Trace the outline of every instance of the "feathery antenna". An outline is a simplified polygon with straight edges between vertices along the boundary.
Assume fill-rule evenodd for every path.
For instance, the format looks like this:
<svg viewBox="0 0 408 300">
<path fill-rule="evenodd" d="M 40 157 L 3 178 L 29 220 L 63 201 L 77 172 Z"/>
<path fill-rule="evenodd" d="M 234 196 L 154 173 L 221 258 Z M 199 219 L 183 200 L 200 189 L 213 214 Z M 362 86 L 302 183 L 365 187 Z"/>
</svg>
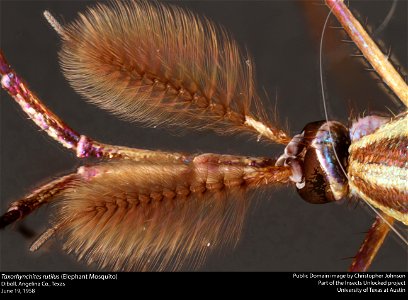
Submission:
<svg viewBox="0 0 408 300">
<path fill-rule="evenodd" d="M 32 245 L 31 250 L 35 251 L 54 234 L 65 240 L 64 249 L 75 254 L 79 260 L 84 260 L 89 264 L 95 263 L 101 268 L 109 268 L 116 271 L 145 270 L 176 270 L 186 266 L 197 267 L 202 263 L 208 253 L 219 246 L 236 246 L 250 201 L 246 197 L 246 191 L 263 186 L 272 186 L 289 182 L 291 171 L 286 167 L 275 167 L 274 161 L 234 156 L 210 154 L 204 154 L 193 157 L 190 163 L 146 163 L 123 160 L 98 164 L 97 170 L 100 175 L 85 180 L 81 178 L 73 183 L 63 194 L 60 200 L 55 202 L 57 210 L 52 227 L 48 230 Z"/>
<path fill-rule="evenodd" d="M 253 64 L 247 55 L 243 55 L 237 44 L 224 29 L 183 9 L 164 4 L 141 1 L 122 2 L 116 1 L 110 6 L 102 4 L 90 9 L 73 22 L 63 28 L 63 45 L 60 53 L 61 65 L 65 75 L 75 90 L 93 103 L 129 121 L 141 122 L 149 126 L 184 127 L 198 129 L 211 129 L 221 134 L 251 132 L 257 136 L 262 136 L 277 143 L 286 144 L 290 139 L 287 134 L 269 121 L 265 113 L 257 111 L 262 105 L 256 104 L 261 101 L 255 90 Z M 51 18 L 51 24 L 59 24 Z"/>
</svg>

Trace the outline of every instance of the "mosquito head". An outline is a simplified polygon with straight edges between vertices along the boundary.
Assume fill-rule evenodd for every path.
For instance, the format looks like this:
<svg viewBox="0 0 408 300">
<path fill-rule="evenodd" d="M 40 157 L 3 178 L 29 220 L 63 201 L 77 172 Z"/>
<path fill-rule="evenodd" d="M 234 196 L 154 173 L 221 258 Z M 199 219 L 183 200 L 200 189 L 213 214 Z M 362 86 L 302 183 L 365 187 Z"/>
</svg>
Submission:
<svg viewBox="0 0 408 300">
<path fill-rule="evenodd" d="M 348 156 L 348 149 L 350 145 L 349 131 L 345 126 L 338 122 L 332 121 L 318 121 L 307 124 L 300 134 L 295 135 L 287 145 L 284 152 L 276 161 L 276 166 L 289 166 L 292 170 L 291 181 L 295 183 L 298 192 L 303 199 L 310 203 L 321 204 L 339 200 L 346 196 L 348 192 L 348 180 L 347 176 Z"/>
<path fill-rule="evenodd" d="M 348 161 L 348 150 L 350 143 L 349 133 L 347 128 L 343 124 L 333 121 L 318 121 L 306 125 L 302 133 L 303 137 L 301 144 L 303 149 L 298 158 L 301 162 L 304 184 L 298 187 L 298 192 L 302 198 L 308 202 L 319 204 L 340 200 L 348 194 L 348 182 L 346 173 Z"/>
</svg>

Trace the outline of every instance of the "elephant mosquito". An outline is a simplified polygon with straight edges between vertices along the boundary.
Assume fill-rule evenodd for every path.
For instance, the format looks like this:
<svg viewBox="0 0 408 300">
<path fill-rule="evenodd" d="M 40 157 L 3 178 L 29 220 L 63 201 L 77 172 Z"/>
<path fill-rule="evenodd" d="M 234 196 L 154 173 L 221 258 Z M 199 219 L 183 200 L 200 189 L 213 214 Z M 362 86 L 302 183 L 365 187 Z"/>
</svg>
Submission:
<svg viewBox="0 0 408 300">
<path fill-rule="evenodd" d="M 331 205 L 331 208 L 329 208 L 330 205 L 322 206 L 322 208 L 308 206 L 307 204 L 305 207 L 300 206 L 304 203 L 290 205 L 285 203 L 283 214 L 281 209 L 276 208 L 286 201 L 281 201 L 283 198 L 300 198 L 296 196 L 296 193 L 287 191 L 279 192 L 273 189 L 269 197 L 264 197 L 270 199 L 268 203 L 263 203 L 262 206 L 266 205 L 269 212 L 273 210 L 272 215 L 263 211 L 258 216 L 251 217 L 249 223 L 256 223 L 254 229 L 251 229 L 251 224 L 247 224 L 246 228 L 250 228 L 246 230 L 253 230 L 254 232 L 244 233 L 244 237 L 249 235 L 250 241 L 245 242 L 245 240 L 240 244 L 243 249 L 248 251 L 247 255 L 234 260 L 234 256 L 228 258 L 236 262 L 225 262 L 225 257 L 222 260 L 217 260 L 223 262 L 224 269 L 242 269 L 243 268 L 259 270 L 259 269 L 294 270 L 295 269 L 315 270 L 320 268 L 322 270 L 344 270 L 347 261 L 342 261 L 341 258 L 346 256 L 352 256 L 359 242 L 355 242 L 354 249 L 349 244 L 351 244 L 352 235 L 358 235 L 358 238 L 361 239 L 361 235 L 356 234 L 355 228 L 351 222 L 350 209 L 341 208 L 342 206 Z M 278 28 L 276 21 L 288 20 L 287 12 L 295 15 L 299 13 L 299 10 L 293 11 L 295 3 L 286 4 L 282 2 L 260 2 L 255 4 L 251 3 L 212 3 L 213 9 L 209 8 L 207 4 L 183 3 L 183 6 L 189 7 L 210 16 L 217 22 L 219 17 L 222 20 L 222 12 L 225 12 L 225 7 L 230 8 L 236 6 L 238 11 L 237 15 L 247 19 L 254 20 L 249 23 L 256 28 L 256 36 L 249 32 L 242 36 L 239 32 L 249 30 L 247 24 L 242 22 L 242 19 L 236 23 L 237 33 L 229 28 L 229 24 L 224 24 L 231 31 L 241 44 L 250 44 L 246 40 L 258 42 L 260 49 L 265 47 L 265 36 L 273 36 L 268 46 L 270 47 L 262 50 L 262 52 L 258 54 L 259 50 L 250 52 L 254 54 L 258 72 L 263 72 L 264 66 L 270 66 L 270 68 L 277 68 L 283 64 L 280 70 L 291 70 L 286 74 L 285 72 L 276 72 L 274 75 L 268 75 L 264 79 L 257 73 L 257 77 L 261 77 L 260 80 L 257 80 L 259 86 L 265 86 L 269 88 L 269 94 L 276 92 L 268 87 L 271 81 L 278 87 L 279 92 L 277 98 L 279 102 L 277 104 L 280 116 L 290 116 L 289 111 L 292 111 L 297 107 L 299 112 L 290 119 L 291 132 L 298 133 L 306 123 L 310 122 L 310 120 L 317 120 L 322 118 L 319 106 L 321 97 L 318 92 L 318 72 L 316 72 L 316 60 L 319 58 L 316 53 L 319 52 L 311 45 L 310 48 L 302 48 L 302 56 L 298 55 L 299 49 L 296 46 L 299 46 L 299 40 L 306 45 L 310 43 L 310 37 L 300 35 L 298 26 L 294 26 L 293 31 L 290 31 L 292 28 L 284 28 L 289 31 L 288 33 L 283 32 L 278 36 L 279 31 L 282 31 L 282 28 Z M 106 114 L 102 114 L 101 124 L 97 123 L 98 118 L 96 116 L 98 113 L 91 108 L 81 103 L 79 99 L 71 109 L 72 121 L 61 112 L 59 115 L 63 116 L 66 122 L 81 132 L 86 131 L 87 135 L 97 140 L 112 141 L 116 144 L 136 145 L 139 148 L 148 148 L 148 149 L 161 148 L 179 151 L 197 153 L 197 152 L 215 152 L 218 153 L 224 144 L 229 153 L 242 153 L 243 155 L 254 155 L 259 153 L 257 156 L 273 157 L 279 155 L 283 149 L 277 150 L 270 146 L 261 146 L 261 143 L 254 143 L 254 145 L 243 146 L 241 142 L 230 138 L 214 138 L 213 135 L 207 134 L 189 135 L 182 137 L 186 141 L 186 145 L 180 146 L 177 137 L 166 135 L 163 138 L 164 133 L 159 127 L 157 129 L 143 129 L 143 131 L 135 131 L 135 129 L 123 129 L 124 123 L 115 120 Z M 33 137 L 32 132 L 27 133 L 27 137 L 22 140 L 25 141 L 24 147 L 19 148 L 20 143 L 16 140 L 16 144 L 9 148 L 9 155 L 6 156 L 3 149 L 3 157 L 18 157 L 18 161 L 12 161 L 3 160 L 2 170 L 5 170 L 4 165 L 6 166 L 9 162 L 10 168 L 6 170 L 14 170 L 13 172 L 17 172 L 16 167 L 24 166 L 39 176 L 32 179 L 32 182 L 23 184 L 25 178 L 16 177 L 16 173 L 11 177 L 12 183 L 3 184 L 3 186 L 13 186 L 13 189 L 16 193 L 21 191 L 19 189 L 26 189 L 27 185 L 38 185 L 38 178 L 41 175 L 41 178 L 53 176 L 54 178 L 56 171 L 61 173 L 66 169 L 72 168 L 73 157 L 65 158 L 65 161 L 61 157 L 59 150 L 54 149 L 54 157 L 50 156 L 48 151 L 51 149 L 38 151 L 39 158 L 29 157 L 35 155 L 36 150 L 28 150 L 27 147 L 37 142 L 30 143 L 30 140 L 37 141 L 35 133 Z M 30 67 L 36 71 L 38 81 L 48 81 L 44 89 L 37 88 L 30 82 L 31 89 L 38 92 L 42 90 L 51 93 L 54 88 L 50 87 L 49 80 L 55 76 L 49 76 L 47 73 L 43 73 L 42 77 L 39 72 L 46 72 L 48 66 L 45 66 L 46 63 L 44 62 L 35 67 Z M 2 43 L 3 49 L 7 55 L 9 52 L 12 52 L 12 55 L 17 55 L 18 51 L 23 51 L 22 46 L 34 45 L 39 35 L 38 32 L 46 31 L 47 27 L 42 24 L 36 35 L 34 34 L 32 41 L 22 38 L 19 45 L 15 45 L 15 48 L 11 49 L 11 44 L 6 46 L 6 43 Z M 309 256 L 318 249 L 321 251 L 322 244 L 328 240 L 335 239 L 331 244 L 336 251 L 331 250 L 327 261 L 322 263 L 320 267 L 319 264 L 325 255 L 321 254 L 312 258 Z M 44 7 L 38 8 L 44 4 L 44 6 L 48 3 L 16 5 L 14 8 L 20 15 L 25 13 L 30 16 L 33 15 L 33 8 L 44 10 Z M 260 230 L 263 233 L 264 238 L 269 246 L 260 245 L 260 255 L 254 255 L 253 248 L 258 243 L 255 238 L 252 239 L 252 235 L 255 234 L 255 230 Z M 71 91 L 63 92 L 59 88 L 54 87 L 57 96 L 51 98 L 68 98 L 59 105 L 71 105 L 74 97 Z M 8 253 L 3 248 L 2 269 L 15 269 L 16 266 L 9 259 L 4 259 L 4 253 Z M 87 113 L 84 113 L 82 129 L 79 124 L 75 124 L 75 120 L 78 117 L 78 119 L 83 112 L 95 113 L 95 118 L 90 123 Z M 323 239 L 321 235 L 316 242 L 310 242 L 310 237 L 306 233 L 300 233 L 299 230 L 308 230 L 310 225 L 310 236 L 317 234 L 322 235 L 325 234 Z M 8 59 L 20 75 L 23 74 L 21 68 L 15 64 L 14 61 L 21 61 L 21 58 L 13 60 L 12 56 L 8 55 Z M 401 259 L 396 264 L 396 267 L 392 267 L 388 258 L 384 261 L 385 269 L 392 268 L 394 270 L 401 266 Z M 341 231 L 346 229 L 344 227 L 350 227 L 346 237 L 342 242 L 337 239 Z M 4 119 L 2 115 L 2 120 L 7 120 L 4 124 L 13 124 L 14 118 L 11 113 L 7 114 Z M 286 223 L 291 219 L 290 214 L 297 216 L 294 224 L 288 231 Z M 8 234 L 3 233 L 2 242 L 3 247 L 8 247 L 13 244 L 3 241 L 9 238 Z M 382 98 L 389 97 L 386 93 L 378 91 L 369 97 L 374 99 L 379 96 L 374 94 L 380 94 Z M 209 261 L 209 269 L 220 269 L 216 261 Z M 338 255 L 336 251 L 339 249 L 350 249 L 348 255 Z M 46 9 L 58 11 L 56 7 L 59 6 L 55 3 L 51 2 Z M 266 265 L 264 260 L 267 255 L 272 253 L 271 260 L 277 260 L 269 264 L 269 260 Z M 44 261 L 49 260 L 52 253 L 40 254 L 42 260 L 44 258 Z M 28 61 L 24 65 L 30 66 L 30 59 L 31 52 L 22 56 Z M 314 53 L 315 56 L 311 55 L 309 57 L 316 57 L 309 62 L 303 57 L 303 55 Z M 330 106 L 334 107 L 331 109 L 337 113 L 337 106 L 344 106 L 344 102 L 340 105 L 330 103 Z M 298 69 L 300 64 L 310 63 L 310 68 Z M 310 110 L 310 115 L 316 114 L 315 118 L 307 116 L 303 112 L 306 109 Z M 291 256 L 288 258 L 288 247 L 296 253 L 296 256 Z M 17 199 L 21 197 L 21 193 L 13 198 L 12 196 L 1 196 L 8 199 Z M 293 102 L 298 104 L 288 105 L 288 101 L 296 101 L 291 99 L 302 99 L 300 102 Z M 400 251 L 402 259 L 406 254 L 404 250 L 393 250 L 392 253 Z M 62 265 L 57 268 L 63 269 L 66 263 L 70 261 L 65 259 L 65 262 L 57 262 Z M 354 226 L 361 226 L 362 221 L 360 216 Z M 297 91 L 300 87 L 305 87 L 308 97 L 305 97 L 305 91 Z M 269 226 L 269 230 L 265 230 L 265 223 L 272 223 L 274 226 Z M 38 270 L 38 265 L 35 265 L 40 262 L 33 262 L 32 269 Z M 3 3 L 2 7 L 13 6 L 12 3 Z M 249 266 L 244 263 L 248 259 L 254 263 Z M 264 22 L 266 20 L 259 17 L 264 15 L 270 23 L 265 24 Z M 305 78 L 315 78 L 317 80 L 305 82 Z M 326 87 L 329 91 L 332 83 L 326 82 Z M 344 209 L 344 215 L 337 215 L 339 210 Z M 257 57 L 267 56 L 259 63 Z M 46 95 L 38 94 L 42 100 L 47 98 Z M 49 168 L 57 168 L 51 175 Z M 280 61 L 286 55 L 289 57 L 284 62 Z M 16 243 L 18 239 L 10 236 L 11 240 Z M 257 17 L 248 17 L 248 14 L 254 13 Z M 164 140 L 158 141 L 159 144 L 153 144 L 153 141 L 157 141 L 159 138 Z M 70 6 L 69 11 L 79 11 L 79 9 L 74 10 L 74 8 Z M 4 32 L 2 35 L 11 33 L 11 29 Z M 47 46 L 51 43 L 41 43 L 42 47 Z M 18 155 L 17 152 L 23 150 L 25 154 Z M 121 126 L 120 130 L 114 130 L 115 126 Z M 255 14 L 252 7 L 258 6 Z M 2 110 L 7 104 L 2 101 Z M 258 261 L 252 261 L 258 259 L 258 256 L 262 256 L 263 258 Z M 53 64 L 49 60 L 45 60 L 47 64 Z M 73 270 L 79 267 L 77 265 L 72 266 Z M 323 8 L 316 7 L 316 10 L 324 10 Z M 45 161 L 54 161 L 47 165 Z M 330 222 L 330 226 L 339 225 L 336 227 L 327 227 Z M 3 21 L 10 27 L 10 22 Z M 144 146 L 141 145 L 141 140 L 145 142 Z M 31 267 L 23 267 L 25 271 Z M 3 11 L 4 16 L 7 17 L 8 15 Z M 8 176 L 8 172 L 1 177 Z M 14 188 L 20 184 L 21 188 Z M 259 219 L 266 222 L 259 223 Z M 285 232 L 289 231 L 289 238 Z M 319 253 L 328 253 L 328 250 Z M 374 79 L 367 75 L 371 81 Z M 12 249 L 17 249 L 17 246 L 12 247 Z M 267 10 L 270 13 L 269 16 L 266 13 Z M 294 52 L 288 53 L 288 49 Z M 48 167 L 44 169 L 44 163 Z M 286 244 L 286 247 L 282 247 L 282 244 Z M 22 160 L 27 159 L 24 164 Z M 80 3 L 77 6 L 85 5 Z M 293 17 L 291 20 L 298 20 Z M 393 45 L 394 48 L 400 45 Z M 359 64 L 352 61 L 352 64 Z M 24 76 L 28 80 L 30 79 L 27 76 Z M 368 91 L 364 90 L 364 95 Z M 42 170 L 44 173 L 38 174 Z M 23 171 L 17 173 L 27 173 Z M 351 212 L 355 213 L 355 210 L 351 210 Z M 310 249 L 305 253 L 305 249 Z M 62 258 L 58 256 L 58 261 Z M 259 14 L 265 11 L 265 14 Z M 327 35 L 332 33 L 328 31 Z M 280 48 L 276 49 L 278 44 Z M 105 137 L 110 134 L 111 137 Z M 11 139 L 10 135 L 7 141 Z M 322 209 L 322 211 L 313 211 Z M 21 254 L 21 257 L 24 257 L 24 254 Z M 214 17 L 209 14 L 213 13 Z M 394 49 L 393 52 L 399 51 Z M 292 87 L 299 86 L 295 89 Z M 295 77 L 293 73 L 297 73 Z M 2 135 L 4 141 L 4 133 Z M 293 68 L 290 68 L 291 63 Z M 291 91 L 287 92 L 288 88 Z M 310 209 L 312 212 L 307 212 Z M 283 215 L 280 217 L 277 214 Z M 317 220 L 323 217 L 320 221 Z M 30 265 L 29 258 L 27 259 Z M 398 5 L 405 5 L 403 3 Z M 12 14 L 8 16 L 11 18 Z M 21 129 L 25 131 L 28 129 Z M 338 224 L 331 224 L 334 222 Z M 94 130 L 95 134 L 91 131 Z M 398 246 L 397 249 L 402 247 Z M 327 14 L 327 8 L 325 12 Z M 402 16 L 404 19 L 406 16 Z M 273 28 L 275 31 L 271 31 Z M 10 47 L 10 51 L 7 50 Z M 403 55 L 397 57 L 403 57 Z M 235 142 L 235 148 L 233 148 Z M 330 213 L 333 210 L 333 214 Z"/>
</svg>

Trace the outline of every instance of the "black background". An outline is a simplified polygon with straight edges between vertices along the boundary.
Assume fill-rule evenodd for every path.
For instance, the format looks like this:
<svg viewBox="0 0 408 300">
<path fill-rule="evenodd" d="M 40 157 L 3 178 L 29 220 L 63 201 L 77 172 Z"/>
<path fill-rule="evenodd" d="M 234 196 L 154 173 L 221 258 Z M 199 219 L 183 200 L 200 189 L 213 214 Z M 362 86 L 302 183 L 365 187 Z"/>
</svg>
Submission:
<svg viewBox="0 0 408 300">
<path fill-rule="evenodd" d="M 265 156 L 278 156 L 283 147 L 249 141 L 244 137 L 219 137 L 211 132 L 173 136 L 164 130 L 143 128 L 137 124 L 128 124 L 87 103 L 70 88 L 59 69 L 57 57 L 59 39 L 42 16 L 43 9 L 50 10 L 59 20 L 68 22 L 93 1 L 1 1 L 1 47 L 9 61 L 35 92 L 52 110 L 77 131 L 102 142 L 143 148 L 191 152 L 209 152 Z M 247 47 L 255 59 L 257 80 L 260 93 L 265 89 L 270 98 L 264 101 L 270 106 L 276 105 L 283 124 L 287 119 L 292 135 L 301 130 L 306 123 L 323 119 L 322 99 L 319 81 L 318 46 L 322 28 L 328 9 L 315 1 L 180 1 L 178 4 L 225 26 L 243 47 Z M 356 253 L 373 219 L 372 213 L 354 202 L 345 202 L 341 204 L 311 205 L 304 202 L 290 187 L 268 190 L 254 200 L 256 209 L 250 211 L 241 241 L 234 251 L 224 251 L 224 255 L 212 255 L 201 269 L 207 271 L 346 271 L 351 257 Z M 74 170 L 82 164 L 74 155 L 50 139 L 28 120 L 15 103 L 2 90 L 0 104 L 1 118 L 1 212 L 5 211 L 10 202 L 21 197 L 39 184 Z M 365 63 L 349 56 L 356 48 L 340 41 L 344 36 L 341 30 L 327 29 L 324 55 L 324 74 L 330 118 L 347 123 L 350 113 L 359 114 L 370 112 L 398 112 L 400 108 L 395 102 L 395 98 L 387 92 L 371 73 L 364 70 Z M 74 257 L 64 254 L 57 242 L 48 243 L 37 254 L 27 251 L 34 238 L 24 238 L 14 226 L 0 233 L 1 243 L 0 271 L 78 271 L 95 269 L 76 262 Z M 407 65 L 407 1 L 398 1 L 396 10 L 388 26 L 376 36 L 386 49 L 391 44 L 393 56 L 405 70 Z M 408 270 L 406 248 L 395 238 L 389 236 L 372 266 L 373 271 L 404 271 Z M 350 8 L 359 13 L 363 22 L 367 16 L 373 31 L 381 24 L 392 5 L 392 1 L 351 1 Z M 46 228 L 49 210 L 43 209 L 23 221 L 26 226 L 38 233 Z M 333 16 L 330 24 L 338 26 Z"/>
</svg>

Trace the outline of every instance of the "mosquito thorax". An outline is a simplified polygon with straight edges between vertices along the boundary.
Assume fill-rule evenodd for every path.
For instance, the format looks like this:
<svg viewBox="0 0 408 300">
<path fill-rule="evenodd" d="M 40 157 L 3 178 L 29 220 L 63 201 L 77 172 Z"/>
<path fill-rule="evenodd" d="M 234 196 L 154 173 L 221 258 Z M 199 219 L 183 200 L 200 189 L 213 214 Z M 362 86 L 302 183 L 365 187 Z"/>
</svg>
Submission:
<svg viewBox="0 0 408 300">
<path fill-rule="evenodd" d="M 321 204 L 339 200 L 346 196 L 348 192 L 348 181 L 346 176 L 348 160 L 348 150 L 350 143 L 349 130 L 342 124 L 335 121 L 318 121 L 307 124 L 300 134 L 294 136 L 291 142 L 286 146 L 284 154 L 277 161 L 276 165 L 286 165 L 292 167 L 292 175 L 291 179 L 296 185 L 299 194 L 306 202 L 317 204 Z"/>
</svg>

